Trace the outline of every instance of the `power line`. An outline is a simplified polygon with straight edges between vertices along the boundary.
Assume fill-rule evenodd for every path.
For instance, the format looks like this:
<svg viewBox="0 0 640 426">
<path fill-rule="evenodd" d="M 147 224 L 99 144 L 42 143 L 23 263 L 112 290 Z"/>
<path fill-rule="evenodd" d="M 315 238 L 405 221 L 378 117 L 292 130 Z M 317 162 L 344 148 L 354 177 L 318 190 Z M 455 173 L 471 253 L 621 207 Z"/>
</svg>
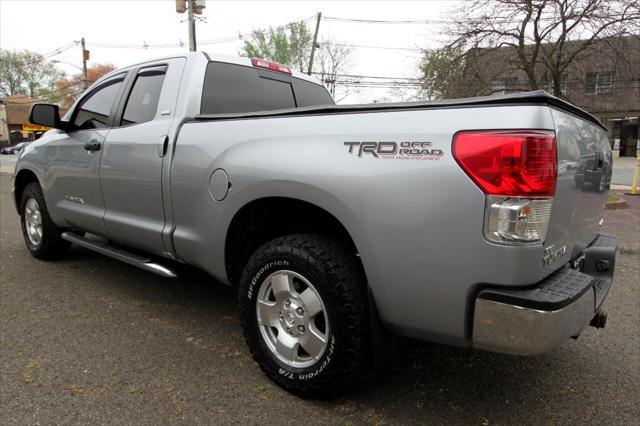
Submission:
<svg viewBox="0 0 640 426">
<path fill-rule="evenodd" d="M 172 42 L 150 42 L 144 41 L 141 43 L 127 43 L 93 42 L 87 42 L 87 44 L 95 47 L 112 48 L 123 48 L 146 49 L 180 48 L 184 47 L 184 43 L 179 39 L 178 43 Z M 268 34 L 270 30 L 251 30 L 253 31 L 243 33 L 239 32 L 235 35 L 199 41 L 198 44 L 202 45 L 232 42 L 242 40 L 246 37 L 250 37 L 254 34 Z M 278 25 L 272 28 L 289 28 L 296 24 L 309 22 L 311 20 L 316 19 L 316 16 L 312 16 L 307 18 L 290 22 L 282 25 Z"/>
<path fill-rule="evenodd" d="M 25 66 L 32 66 L 40 64 L 44 61 L 49 59 L 60 54 L 74 46 L 76 42 L 71 42 L 56 49 L 50 52 L 40 55 L 40 57 L 35 60 L 25 64 Z"/>
<path fill-rule="evenodd" d="M 52 92 L 48 94 L 45 100 L 50 101 L 55 100 L 59 98 L 65 98 L 69 97 L 74 98 L 74 97 L 83 93 L 85 89 L 81 88 L 68 93 L 58 93 Z"/>
<path fill-rule="evenodd" d="M 353 18 L 331 17 L 323 17 L 322 20 L 344 23 L 371 24 L 396 24 L 403 25 L 401 24 L 420 25 L 440 25 L 457 24 L 458 22 L 454 20 L 415 19 L 395 20 L 387 20 L 369 19 Z M 507 17 L 494 19 L 494 23 L 505 24 L 520 24 L 523 20 Z M 556 18 L 550 13 L 540 18 L 541 21 L 554 21 Z M 485 19 L 483 16 L 477 19 Z"/>
<path fill-rule="evenodd" d="M 385 20 L 367 19 L 351 18 L 329 17 L 324 17 L 323 20 L 329 21 L 349 23 L 377 24 L 422 24 L 433 25 L 448 24 L 452 21 L 439 20 L 421 19 L 397 20 Z"/>
<path fill-rule="evenodd" d="M 55 56 L 75 46 L 77 42 L 73 41 L 55 49 L 53 51 L 43 54 L 43 58 L 47 58 Z"/>
<path fill-rule="evenodd" d="M 353 84 L 337 84 L 336 87 L 360 88 L 365 89 L 418 89 L 421 87 L 419 86 L 394 85 L 385 85 L 373 86 Z"/>
<path fill-rule="evenodd" d="M 373 49 L 390 50 L 397 50 L 410 51 L 421 52 L 425 49 L 416 48 L 402 47 L 380 46 L 363 45 L 344 43 L 335 43 L 335 45 L 339 46 L 359 48 Z"/>
<path fill-rule="evenodd" d="M 341 81 L 337 80 L 334 84 L 343 86 L 364 87 L 369 87 L 373 88 L 380 87 L 421 87 L 422 85 L 418 83 L 408 83 L 396 82 L 398 83 L 390 82 L 359 82 Z"/>
<path fill-rule="evenodd" d="M 57 87 L 56 90 L 60 93 L 62 94 L 62 91 L 65 90 L 70 87 L 84 83 L 83 82 L 83 80 L 78 80 L 80 81 L 72 82 L 61 87 Z M 83 89 L 84 91 L 84 88 Z"/>
<path fill-rule="evenodd" d="M 347 74 L 338 73 L 334 74 L 326 73 L 315 72 L 312 74 L 319 75 L 329 75 L 333 77 L 345 77 L 349 78 L 370 79 L 376 79 L 399 80 L 403 80 L 418 81 L 421 79 L 409 77 L 402 77 L 380 76 L 369 76 L 365 75 Z"/>
<path fill-rule="evenodd" d="M 60 97 L 72 97 L 81 93 L 86 89 L 82 88 L 78 89 L 71 90 L 73 91 L 66 93 L 62 91 L 74 85 L 84 83 L 81 81 L 72 84 L 61 87 L 51 91 L 47 93 L 45 98 L 40 100 L 51 100 Z M 34 103 L 30 100 L 20 101 L 15 100 L 10 102 L 17 105 L 19 104 L 30 105 Z"/>
<path fill-rule="evenodd" d="M 143 41 L 140 43 L 118 43 L 93 41 L 86 43 L 91 46 L 106 48 L 156 49 L 173 48 L 182 48 L 186 44 L 180 40 L 177 42 L 151 42 Z M 450 21 L 428 20 L 384 20 L 341 18 L 337 17 L 321 17 L 322 20 L 341 22 L 363 23 L 412 24 L 440 24 L 451 23 Z M 212 39 L 203 40 L 198 43 L 201 45 L 205 45 L 232 42 L 238 41 L 256 34 L 268 34 L 270 30 L 253 30 L 249 32 L 239 32 L 235 35 L 231 35 Z M 417 48 L 386 46 L 361 45 L 345 43 L 335 43 L 338 45 L 348 47 L 371 49 L 390 50 L 420 52 L 424 49 Z M 315 20 L 317 16 L 312 16 L 302 19 L 293 21 L 286 24 L 274 26 L 273 28 L 289 28 L 294 25 L 301 23 L 306 23 Z"/>
<path fill-rule="evenodd" d="M 222 38 L 206 40 L 200 42 L 200 44 L 210 44 L 223 43 L 236 41 L 241 40 L 245 37 L 249 35 L 247 34 L 238 33 L 238 35 L 234 36 L 222 37 Z"/>
</svg>

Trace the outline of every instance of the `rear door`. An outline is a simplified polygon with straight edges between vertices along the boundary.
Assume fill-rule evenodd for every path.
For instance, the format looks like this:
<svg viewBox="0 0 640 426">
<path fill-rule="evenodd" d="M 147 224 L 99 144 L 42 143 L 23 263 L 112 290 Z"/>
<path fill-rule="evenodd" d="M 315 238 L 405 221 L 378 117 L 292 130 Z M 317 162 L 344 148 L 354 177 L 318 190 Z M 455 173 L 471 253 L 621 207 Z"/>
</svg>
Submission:
<svg viewBox="0 0 640 426">
<path fill-rule="evenodd" d="M 119 97 L 123 89 L 127 73 L 123 72 L 108 79 L 96 86 L 79 101 L 70 118 L 74 130 L 59 133 L 58 137 L 47 146 L 46 175 L 44 181 L 46 185 L 45 194 L 50 211 L 53 217 L 68 224 L 98 235 L 107 235 L 103 220 L 105 209 L 100 189 L 98 173 L 102 145 L 113 123 Z"/>
<path fill-rule="evenodd" d="M 607 198 L 612 170 L 612 156 L 609 142 L 604 129 L 564 111 L 551 109 L 555 125 L 558 160 L 558 177 L 549 232 L 545 246 L 557 254 L 564 253 L 565 261 L 579 253 L 594 240 L 599 230 L 599 225 Z M 559 258 L 552 267 L 562 264 Z"/>
<path fill-rule="evenodd" d="M 117 112 L 114 127 L 109 133 L 104 144 L 100 168 L 100 183 L 105 205 L 104 221 L 110 235 L 113 240 L 154 253 L 163 254 L 164 250 L 161 233 L 165 223 L 162 189 L 162 170 L 175 110 L 185 58 L 175 58 L 145 65 L 134 70 Z"/>
</svg>

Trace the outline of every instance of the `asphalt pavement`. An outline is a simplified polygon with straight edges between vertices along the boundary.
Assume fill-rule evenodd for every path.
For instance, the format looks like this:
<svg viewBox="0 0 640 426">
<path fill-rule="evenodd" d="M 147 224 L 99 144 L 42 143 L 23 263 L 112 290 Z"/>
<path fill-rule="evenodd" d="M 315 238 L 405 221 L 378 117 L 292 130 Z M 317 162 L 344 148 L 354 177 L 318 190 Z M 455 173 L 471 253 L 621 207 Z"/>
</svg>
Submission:
<svg viewBox="0 0 640 426">
<path fill-rule="evenodd" d="M 286 393 L 270 382 L 253 362 L 241 336 L 233 290 L 216 282 L 203 273 L 185 268 L 178 279 L 165 279 L 80 248 L 74 248 L 67 259 L 53 262 L 38 261 L 27 254 L 10 194 L 10 176 L 0 173 L 0 424 L 243 424 L 622 424 L 638 424 L 640 417 L 640 207 L 635 197 L 631 209 L 606 211 L 605 230 L 621 237 L 615 281 L 605 306 L 610 315 L 606 330 L 587 329 L 577 341 L 570 341 L 548 354 L 536 357 L 516 357 L 405 340 L 399 341 L 398 356 L 388 376 L 370 379 L 348 393 L 323 401 L 303 400 Z"/>
<path fill-rule="evenodd" d="M 614 152 L 614 165 L 612 173 L 612 178 L 611 180 L 612 184 L 631 186 L 633 183 L 635 168 L 640 160 L 635 157 L 618 157 L 619 152 Z"/>
<path fill-rule="evenodd" d="M 17 162 L 18 155 L 0 155 L 0 173 L 5 173 L 12 174 L 14 171 L 16 162 Z"/>
</svg>

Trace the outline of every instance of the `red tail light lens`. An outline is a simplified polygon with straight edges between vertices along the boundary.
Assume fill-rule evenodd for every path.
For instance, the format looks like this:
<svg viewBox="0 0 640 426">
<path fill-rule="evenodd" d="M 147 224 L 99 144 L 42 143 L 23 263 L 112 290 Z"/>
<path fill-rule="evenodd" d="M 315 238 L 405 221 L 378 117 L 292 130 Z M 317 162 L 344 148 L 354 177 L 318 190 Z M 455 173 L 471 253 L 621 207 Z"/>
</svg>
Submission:
<svg viewBox="0 0 640 426">
<path fill-rule="evenodd" d="M 534 197 L 552 197 L 555 192 L 557 173 L 557 159 L 555 133 L 548 131 L 467 131 L 456 134 L 453 143 L 453 155 L 462 168 L 477 185 L 488 195 Z"/>
<path fill-rule="evenodd" d="M 252 65 L 255 67 L 267 69 L 273 71 L 280 72 L 285 74 L 292 75 L 292 71 L 288 66 L 273 62 L 258 58 L 252 58 Z"/>
</svg>

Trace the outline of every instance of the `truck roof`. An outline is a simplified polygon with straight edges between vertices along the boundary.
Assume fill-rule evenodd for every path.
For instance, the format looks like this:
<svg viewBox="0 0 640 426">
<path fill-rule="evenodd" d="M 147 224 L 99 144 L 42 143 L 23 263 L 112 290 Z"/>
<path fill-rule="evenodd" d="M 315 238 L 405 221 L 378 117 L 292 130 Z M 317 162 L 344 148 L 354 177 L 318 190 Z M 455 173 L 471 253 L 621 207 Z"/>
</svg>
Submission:
<svg viewBox="0 0 640 426">
<path fill-rule="evenodd" d="M 102 80 L 120 72 L 121 70 L 145 64 L 151 62 L 155 62 L 159 60 L 175 58 L 180 57 L 184 57 L 188 58 L 194 56 L 203 55 L 210 61 L 228 63 L 252 67 L 253 65 L 250 58 L 209 52 L 197 51 L 199 52 L 187 52 L 166 56 L 158 57 L 121 67 L 101 77 L 99 80 Z M 320 81 L 314 77 L 292 69 L 292 76 L 315 84 L 321 85 Z"/>
</svg>

